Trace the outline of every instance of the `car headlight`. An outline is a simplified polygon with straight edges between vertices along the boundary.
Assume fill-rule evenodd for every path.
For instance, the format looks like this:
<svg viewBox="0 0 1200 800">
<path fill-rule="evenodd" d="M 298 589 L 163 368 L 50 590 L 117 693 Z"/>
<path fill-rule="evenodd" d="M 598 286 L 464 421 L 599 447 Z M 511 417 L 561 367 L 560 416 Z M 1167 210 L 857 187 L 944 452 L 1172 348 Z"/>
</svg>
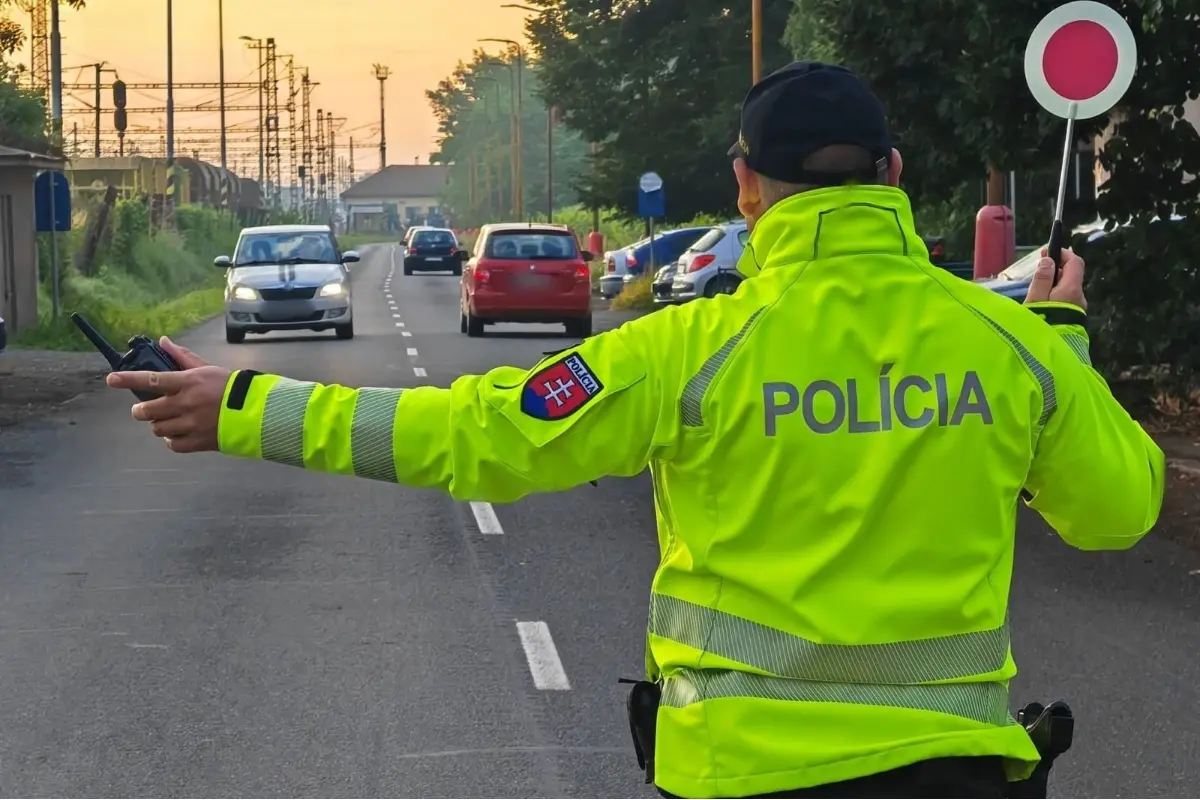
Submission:
<svg viewBox="0 0 1200 800">
<path fill-rule="evenodd" d="M 247 286 L 235 286 L 232 293 L 234 298 L 240 300 L 253 301 L 259 299 L 259 294 L 255 289 Z"/>
<path fill-rule="evenodd" d="M 337 297 L 344 296 L 346 292 L 345 284 L 341 282 L 332 282 L 324 285 L 319 291 L 319 296 L 324 297 Z"/>
</svg>

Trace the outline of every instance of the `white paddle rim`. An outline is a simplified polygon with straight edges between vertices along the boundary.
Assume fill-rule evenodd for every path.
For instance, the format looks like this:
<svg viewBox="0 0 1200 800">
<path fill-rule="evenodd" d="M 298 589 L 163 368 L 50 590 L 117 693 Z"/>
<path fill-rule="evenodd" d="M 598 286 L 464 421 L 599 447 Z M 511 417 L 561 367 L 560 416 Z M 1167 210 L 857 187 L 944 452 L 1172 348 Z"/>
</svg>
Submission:
<svg viewBox="0 0 1200 800">
<path fill-rule="evenodd" d="M 1136 39 L 1126 20 L 1112 8 L 1092 0 L 1075 0 L 1051 11 L 1036 26 L 1028 41 L 1025 53 L 1024 66 L 1027 84 L 1035 99 L 1043 108 L 1061 118 L 1067 118 L 1072 102 L 1076 104 L 1074 119 L 1089 119 L 1105 113 L 1118 103 L 1131 84 L 1137 67 L 1137 54 Z M 1043 60 L 1046 48 L 1053 35 L 1064 26 L 1075 21 L 1089 21 L 1101 25 L 1112 37 L 1116 45 L 1118 56 L 1116 69 L 1106 88 L 1092 97 L 1074 101 L 1059 94 L 1047 82 L 1043 69 Z"/>
</svg>

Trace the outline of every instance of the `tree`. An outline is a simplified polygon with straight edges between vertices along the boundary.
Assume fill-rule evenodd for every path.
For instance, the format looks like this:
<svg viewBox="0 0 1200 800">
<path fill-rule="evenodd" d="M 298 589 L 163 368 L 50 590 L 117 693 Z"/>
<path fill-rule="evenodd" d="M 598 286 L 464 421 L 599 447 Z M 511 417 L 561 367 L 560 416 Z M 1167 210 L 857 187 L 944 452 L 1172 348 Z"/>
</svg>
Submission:
<svg viewBox="0 0 1200 800">
<path fill-rule="evenodd" d="M 451 166 L 446 204 L 454 211 L 456 219 L 469 225 L 515 217 L 516 207 L 513 185 L 514 142 L 513 111 L 516 92 L 516 53 L 510 52 L 500 57 L 489 56 L 481 50 L 474 53 L 470 62 L 460 62 L 452 74 L 426 93 L 438 123 L 438 147 L 430 160 Z M 522 64 L 521 95 L 521 169 L 525 216 L 546 215 L 548 169 L 547 108 L 541 97 L 541 67 L 536 61 Z M 584 165 L 586 146 L 578 136 L 556 124 L 553 141 L 554 199 L 557 208 L 577 201 L 571 184 Z"/>
<path fill-rule="evenodd" d="M 22 70 L 6 61 L 25 43 L 26 37 L 24 30 L 20 24 L 6 16 L 0 16 L 0 145 L 44 153 L 61 152 L 61 147 L 51 139 L 47 131 L 47 112 L 44 98 L 38 93 L 20 86 L 18 81 Z M 0 0 L 0 15 L 10 10 L 16 4 L 11 0 Z M 67 5 L 77 9 L 84 7 L 84 0 L 67 0 Z"/>
<path fill-rule="evenodd" d="M 884 101 L 905 157 L 904 184 L 916 206 L 962 194 L 961 188 L 980 179 L 988 166 L 1046 177 L 1036 207 L 1049 209 L 1055 195 L 1064 123 L 1037 106 L 1024 82 L 1023 55 L 1029 33 L 1058 0 L 973 0 L 942 0 L 934 5 L 908 1 L 885 4 L 849 3 L 838 0 L 798 0 L 787 37 L 798 55 L 813 54 L 843 63 L 866 79 Z M 1092 220 L 1096 214 L 1121 230 L 1092 244 L 1076 243 L 1088 260 L 1096 363 L 1111 374 L 1152 367 L 1153 376 L 1173 378 L 1176 388 L 1192 380 L 1200 366 L 1200 276 L 1194 266 L 1200 255 L 1200 231 L 1194 224 L 1150 223 L 1173 212 L 1194 220 L 1200 209 L 1200 185 L 1190 177 L 1200 173 L 1200 134 L 1183 118 L 1184 103 L 1200 97 L 1200 23 L 1195 0 L 1117 0 L 1110 5 L 1128 20 L 1138 39 L 1139 66 L 1133 84 L 1114 113 L 1112 134 L 1099 159 L 1112 175 L 1096 198 L 1067 209 L 1068 224 Z M 1100 117 L 1077 124 L 1078 139 L 1089 140 L 1109 126 L 1111 119 Z M 1048 230 L 1050 213 L 1044 214 L 1040 230 Z"/>
<path fill-rule="evenodd" d="M 580 191 L 588 205 L 616 208 L 632 217 L 636 212 L 637 178 L 650 169 L 664 177 L 669 220 L 682 221 L 702 213 L 733 214 L 736 189 L 726 152 L 737 134 L 739 105 L 751 82 L 750 3 L 719 0 L 531 0 L 543 13 L 529 20 L 526 27 L 545 74 L 545 97 L 563 109 L 565 124 L 600 146 L 591 168 L 580 175 Z M 764 67 L 769 70 L 789 61 L 783 41 L 768 32 L 783 30 L 793 0 L 764 0 Z"/>
</svg>

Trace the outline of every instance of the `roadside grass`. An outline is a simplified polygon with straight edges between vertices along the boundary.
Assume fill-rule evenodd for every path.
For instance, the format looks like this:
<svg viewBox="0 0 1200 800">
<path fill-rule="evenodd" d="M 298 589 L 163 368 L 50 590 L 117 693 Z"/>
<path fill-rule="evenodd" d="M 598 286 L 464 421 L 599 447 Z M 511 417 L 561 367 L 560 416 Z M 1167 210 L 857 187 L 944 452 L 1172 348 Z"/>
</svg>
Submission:
<svg viewBox="0 0 1200 800">
<path fill-rule="evenodd" d="M 621 291 L 612 301 L 612 308 L 623 310 L 651 310 L 655 308 L 652 289 L 653 275 L 643 275 L 632 281 L 626 282 Z"/>
<path fill-rule="evenodd" d="M 123 353 L 128 337 L 141 333 L 157 341 L 158 336 L 173 336 L 198 324 L 220 313 L 223 306 L 223 290 L 219 288 L 207 288 L 194 291 L 169 301 L 143 306 L 117 306 L 100 303 L 76 303 L 70 310 L 81 314 Z M 95 349 L 70 320 L 66 307 L 57 319 L 23 332 L 17 336 L 14 345 L 19 348 L 70 351 L 89 351 Z"/>
<path fill-rule="evenodd" d="M 13 336 L 13 348 L 86 351 L 93 347 L 70 320 L 70 314 L 77 311 L 122 351 L 129 336 L 142 333 L 153 338 L 176 334 L 222 312 L 224 272 L 211 264 L 217 254 L 232 252 L 239 230 L 231 217 L 214 209 L 185 205 L 176 210 L 176 229 L 152 232 L 146 206 L 136 201 L 120 201 L 114 209 L 111 231 L 102 244 L 93 275 L 81 275 L 74 267 L 75 236 L 62 251 L 60 313 L 56 319 L 52 312 L 50 276 L 52 272 L 47 247 L 39 246 L 41 283 L 38 294 L 38 324 Z"/>
</svg>

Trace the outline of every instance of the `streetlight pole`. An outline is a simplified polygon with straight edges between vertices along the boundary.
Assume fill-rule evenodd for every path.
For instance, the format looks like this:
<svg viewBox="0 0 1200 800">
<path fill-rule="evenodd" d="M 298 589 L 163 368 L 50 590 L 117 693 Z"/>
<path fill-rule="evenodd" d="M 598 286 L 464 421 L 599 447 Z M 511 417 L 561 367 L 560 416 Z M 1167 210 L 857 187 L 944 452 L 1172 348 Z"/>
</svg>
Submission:
<svg viewBox="0 0 1200 800">
<path fill-rule="evenodd" d="M 553 166 L 554 156 L 553 143 L 554 109 L 552 103 L 547 109 L 547 200 L 548 222 L 553 222 L 554 203 L 553 198 Z M 518 9 L 534 13 L 541 14 L 544 10 L 516 3 L 504 3 L 500 7 Z M 753 0 L 759 3 L 760 0 Z"/>
<path fill-rule="evenodd" d="M 516 152 L 515 169 L 517 174 L 516 187 L 516 211 L 519 221 L 524 221 L 523 164 L 523 100 L 522 70 L 524 59 L 524 50 L 520 43 L 510 39 L 494 38 L 484 38 L 479 41 L 502 42 L 516 47 L 517 56 L 516 73 L 516 101 L 515 105 L 516 121 Z"/>
<path fill-rule="evenodd" d="M 228 169 L 227 162 L 226 104 L 226 85 L 223 14 L 223 0 L 218 0 L 219 61 L 219 92 L 220 156 L 222 169 Z"/>
<path fill-rule="evenodd" d="M 380 143 L 379 147 L 380 157 L 380 172 L 386 168 L 386 116 L 385 83 L 391 72 L 389 67 L 378 63 L 373 65 L 374 75 L 379 82 L 380 92 Z"/>
</svg>

